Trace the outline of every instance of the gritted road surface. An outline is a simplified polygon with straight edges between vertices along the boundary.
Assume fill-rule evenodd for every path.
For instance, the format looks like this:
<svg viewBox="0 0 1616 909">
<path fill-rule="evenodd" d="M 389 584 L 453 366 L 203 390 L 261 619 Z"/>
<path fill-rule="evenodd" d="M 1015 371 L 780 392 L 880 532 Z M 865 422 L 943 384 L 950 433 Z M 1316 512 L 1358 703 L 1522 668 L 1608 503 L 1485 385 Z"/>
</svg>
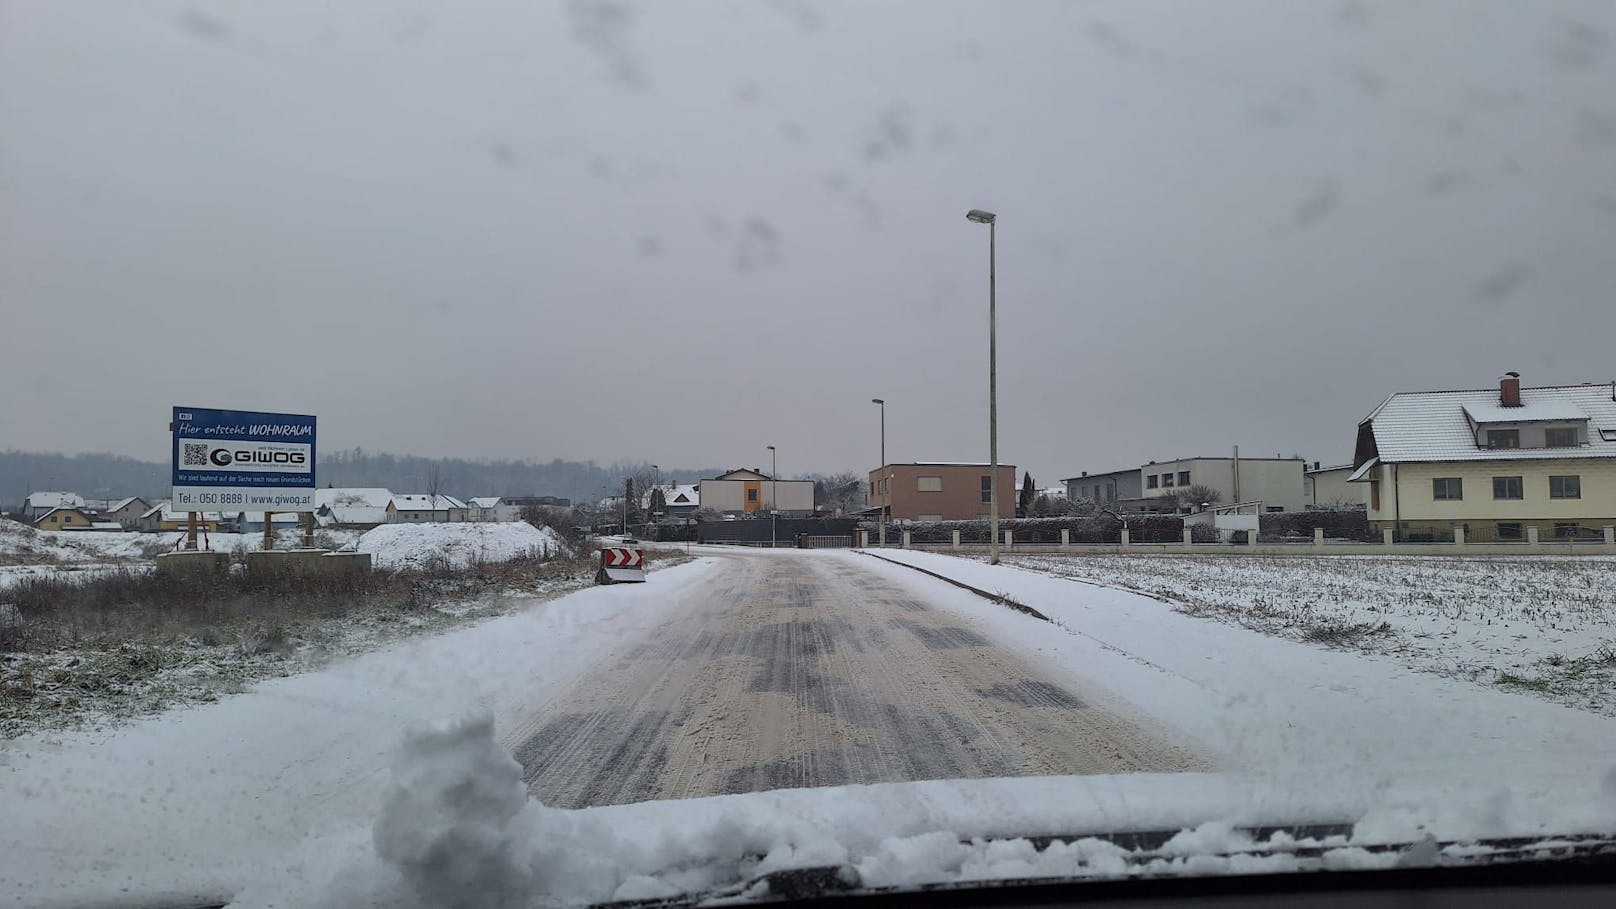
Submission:
<svg viewBox="0 0 1616 909">
<path fill-rule="evenodd" d="M 1048 677 L 1033 659 L 998 645 L 966 618 L 931 606 L 859 564 L 861 557 L 823 553 L 778 552 L 723 556 L 700 595 L 687 595 L 658 631 L 582 678 L 565 694 L 504 737 L 521 762 L 530 792 L 546 804 L 568 808 L 785 788 L 934 779 L 1209 769 L 1204 760 L 1087 701 L 1081 692 Z"/>
</svg>

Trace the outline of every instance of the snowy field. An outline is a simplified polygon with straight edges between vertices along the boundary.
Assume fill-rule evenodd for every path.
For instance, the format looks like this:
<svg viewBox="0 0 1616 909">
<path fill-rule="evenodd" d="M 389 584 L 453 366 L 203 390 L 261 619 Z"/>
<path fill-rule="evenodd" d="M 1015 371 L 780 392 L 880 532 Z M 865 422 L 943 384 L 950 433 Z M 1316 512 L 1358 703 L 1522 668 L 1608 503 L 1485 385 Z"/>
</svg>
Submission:
<svg viewBox="0 0 1616 909">
<path fill-rule="evenodd" d="M 1139 592 L 1163 599 L 1182 612 L 1319 645 L 1351 649 L 1392 659 L 1417 670 L 1523 691 L 1574 707 L 1616 716 L 1616 560 L 1599 557 L 1553 558 L 1288 557 L 1076 556 L 1011 554 L 1002 559 L 1006 564 Z"/>
</svg>

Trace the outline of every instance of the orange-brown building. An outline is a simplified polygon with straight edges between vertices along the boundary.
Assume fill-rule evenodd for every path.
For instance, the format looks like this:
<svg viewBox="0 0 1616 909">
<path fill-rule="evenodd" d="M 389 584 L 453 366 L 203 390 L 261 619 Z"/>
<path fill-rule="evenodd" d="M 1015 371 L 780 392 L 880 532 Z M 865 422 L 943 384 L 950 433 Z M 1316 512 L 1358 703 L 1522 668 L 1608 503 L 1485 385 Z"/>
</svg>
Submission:
<svg viewBox="0 0 1616 909">
<path fill-rule="evenodd" d="M 888 519 L 926 521 L 987 519 L 990 514 L 990 466 L 986 464 L 917 462 L 906 464 L 887 464 L 869 473 L 869 507 L 873 510 L 884 510 Z M 1015 465 L 999 464 L 998 509 L 1000 519 L 1014 518 L 1018 489 L 1015 482 Z"/>
</svg>

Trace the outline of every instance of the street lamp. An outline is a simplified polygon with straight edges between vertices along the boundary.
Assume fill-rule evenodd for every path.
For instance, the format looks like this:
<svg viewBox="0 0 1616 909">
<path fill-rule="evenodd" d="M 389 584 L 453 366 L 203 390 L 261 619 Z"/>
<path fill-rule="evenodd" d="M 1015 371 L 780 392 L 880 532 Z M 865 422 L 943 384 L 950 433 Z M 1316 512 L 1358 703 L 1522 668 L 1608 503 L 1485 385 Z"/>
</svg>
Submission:
<svg viewBox="0 0 1616 909">
<path fill-rule="evenodd" d="M 884 480 L 885 469 L 887 464 L 885 448 L 885 421 L 884 416 L 885 400 L 880 398 L 872 398 L 871 402 L 880 406 L 880 465 L 878 469 L 878 481 Z M 886 513 L 890 505 L 882 505 L 882 510 L 878 514 L 878 539 L 883 545 L 885 540 L 884 526 Z"/>
<path fill-rule="evenodd" d="M 771 493 L 770 498 L 771 520 L 771 549 L 777 546 L 776 534 L 778 509 L 777 500 L 777 454 L 775 445 L 767 445 L 766 447 L 771 453 Z"/>
<path fill-rule="evenodd" d="M 996 395 L 996 214 L 972 208 L 967 214 L 967 219 L 973 223 L 987 224 L 990 229 L 989 281 L 990 368 L 990 564 L 999 564 L 998 505 L 998 473 Z"/>
</svg>

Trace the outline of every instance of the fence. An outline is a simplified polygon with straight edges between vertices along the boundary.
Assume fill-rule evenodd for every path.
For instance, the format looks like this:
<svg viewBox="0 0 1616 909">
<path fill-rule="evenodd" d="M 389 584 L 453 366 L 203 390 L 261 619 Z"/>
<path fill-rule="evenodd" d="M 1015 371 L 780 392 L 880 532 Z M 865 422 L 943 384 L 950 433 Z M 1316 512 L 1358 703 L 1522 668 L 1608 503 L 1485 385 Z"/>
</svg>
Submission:
<svg viewBox="0 0 1616 909">
<path fill-rule="evenodd" d="M 1326 538 L 1323 528 L 1316 528 L 1312 538 L 1279 542 L 1242 535 L 1233 542 L 1205 542 L 1197 538 L 1193 528 L 1176 542 L 1136 541 L 1123 528 L 1114 541 L 1096 543 L 1073 540 L 1070 531 L 1063 530 L 1057 542 L 1023 540 L 1013 531 L 1007 531 L 1001 543 L 1003 552 L 1059 552 L 1079 554 L 1128 554 L 1263 555 L 1428 555 L 1451 556 L 1576 555 L 1616 555 L 1616 526 L 1601 527 L 1597 536 L 1582 535 L 1557 539 L 1540 537 L 1536 527 L 1527 527 L 1524 540 L 1476 540 L 1467 537 L 1461 527 L 1446 540 L 1425 540 L 1410 534 L 1406 540 L 1389 528 L 1383 531 L 1378 542 Z M 913 532 L 888 527 L 888 548 L 976 551 L 986 549 L 986 541 L 968 541 L 957 531 L 947 541 L 917 540 Z M 856 545 L 870 547 L 878 544 L 874 534 L 860 528 Z"/>
</svg>

